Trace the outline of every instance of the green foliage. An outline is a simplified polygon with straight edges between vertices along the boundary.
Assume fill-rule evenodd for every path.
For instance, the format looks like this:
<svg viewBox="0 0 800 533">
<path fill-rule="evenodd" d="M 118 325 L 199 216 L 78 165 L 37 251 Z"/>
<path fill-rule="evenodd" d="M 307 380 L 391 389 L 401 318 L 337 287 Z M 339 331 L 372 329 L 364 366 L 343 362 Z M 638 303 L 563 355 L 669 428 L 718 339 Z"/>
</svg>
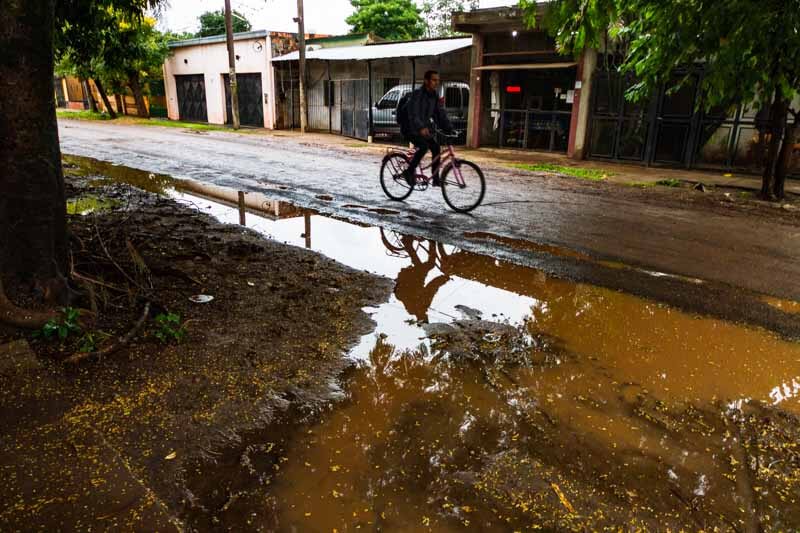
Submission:
<svg viewBox="0 0 800 533">
<path fill-rule="evenodd" d="M 42 338 L 48 340 L 58 339 L 60 341 L 64 341 L 71 335 L 77 334 L 81 332 L 81 328 L 78 322 L 79 318 L 79 310 L 70 307 L 61 309 L 62 316 L 58 318 L 49 320 L 42 328 L 33 334 L 34 338 Z"/>
<path fill-rule="evenodd" d="M 133 84 L 145 84 L 150 79 L 161 76 L 163 64 L 169 53 L 167 40 L 155 27 L 155 20 L 150 18 L 132 19 L 126 17 L 116 11 L 110 22 L 116 29 L 107 33 L 101 54 L 96 59 L 96 68 L 107 85 L 119 92 L 123 92 L 125 86 Z"/>
<path fill-rule="evenodd" d="M 417 39 L 423 36 L 425 32 L 425 26 L 418 7 L 412 0 L 351 0 L 351 4 L 355 8 L 355 12 L 345 20 L 351 26 L 354 33 L 371 33 L 389 40 L 406 40 Z"/>
<path fill-rule="evenodd" d="M 158 9 L 159 5 L 166 4 L 165 0 L 56 0 L 56 30 L 54 36 L 54 47 L 59 65 L 59 71 L 63 74 L 72 74 L 84 79 L 92 77 L 94 73 L 92 64 L 100 53 L 109 34 L 115 33 L 116 27 L 112 22 L 114 18 L 124 17 L 130 20 L 144 20 L 145 9 L 152 8 Z"/>
<path fill-rule="evenodd" d="M 674 188 L 681 187 L 683 182 L 681 180 L 673 178 L 669 178 L 667 179 L 663 179 L 656 181 L 656 185 Z"/>
<path fill-rule="evenodd" d="M 180 343 L 184 338 L 186 334 L 186 329 L 182 326 L 180 315 L 173 313 L 161 313 L 154 318 L 158 328 L 153 335 L 166 345 L 171 342 Z"/>
<path fill-rule="evenodd" d="M 537 172 L 545 172 L 556 173 L 579 178 L 591 181 L 602 181 L 614 173 L 605 170 L 588 168 L 565 166 L 546 163 L 540 164 L 518 164 L 512 165 L 516 168 L 528 171 Z"/>
<path fill-rule="evenodd" d="M 224 35 L 226 32 L 224 9 L 216 11 L 209 11 L 202 14 L 199 18 L 201 27 L 196 36 L 201 37 L 220 35 Z M 251 23 L 240 13 L 232 9 L 232 24 L 234 33 L 246 32 L 251 31 L 252 27 Z"/>
<path fill-rule="evenodd" d="M 735 102 L 755 102 L 763 106 L 776 96 L 790 102 L 800 95 L 800 0 L 672 0 L 555 0 L 550 2 L 544 15 L 532 0 L 521 0 L 521 5 L 531 26 L 543 25 L 555 36 L 559 50 L 566 54 L 578 55 L 589 47 L 622 54 L 621 71 L 633 73 L 639 81 L 625 95 L 632 100 L 643 99 L 662 84 L 669 81 L 676 69 L 703 63 L 706 73 L 699 86 L 706 108 L 726 107 Z M 688 80 L 682 78 L 672 90 Z"/>
<path fill-rule="evenodd" d="M 124 93 L 127 86 L 145 84 L 151 79 L 162 77 L 162 64 L 169 53 L 167 37 L 155 29 L 155 19 L 143 15 L 142 6 L 158 3 L 129 0 L 111 3 L 103 0 L 75 0 L 66 3 L 80 5 L 83 10 L 80 14 L 63 13 L 56 30 L 55 45 L 58 73 L 71 74 L 83 79 L 100 79 L 109 90 L 118 93 Z"/>
<path fill-rule="evenodd" d="M 85 333 L 78 341 L 78 346 L 77 351 L 80 353 L 89 353 L 98 351 L 98 346 L 101 341 L 110 337 L 110 334 L 99 331 L 95 332 Z"/>
<path fill-rule="evenodd" d="M 192 39 L 199 36 L 195 34 L 190 32 L 182 32 L 178 33 L 167 31 L 164 35 L 165 40 L 169 43 L 179 41 L 187 40 Z"/>
<path fill-rule="evenodd" d="M 424 0 L 422 6 L 422 10 L 427 28 L 425 32 L 425 36 L 431 38 L 436 38 L 452 36 L 456 34 L 452 28 L 452 14 L 455 12 L 460 12 L 477 9 L 479 5 L 478 0 Z"/>
</svg>

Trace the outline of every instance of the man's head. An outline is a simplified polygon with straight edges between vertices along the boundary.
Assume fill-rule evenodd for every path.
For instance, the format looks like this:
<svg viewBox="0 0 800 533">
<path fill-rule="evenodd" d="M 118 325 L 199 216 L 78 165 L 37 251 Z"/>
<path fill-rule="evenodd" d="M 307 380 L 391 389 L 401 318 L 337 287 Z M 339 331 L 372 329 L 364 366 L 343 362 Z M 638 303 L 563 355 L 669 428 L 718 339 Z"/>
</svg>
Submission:
<svg viewBox="0 0 800 533">
<path fill-rule="evenodd" d="M 438 72 L 434 70 L 430 70 L 425 72 L 424 77 L 424 86 L 428 91 L 435 92 L 437 91 L 440 84 L 440 77 Z"/>
</svg>

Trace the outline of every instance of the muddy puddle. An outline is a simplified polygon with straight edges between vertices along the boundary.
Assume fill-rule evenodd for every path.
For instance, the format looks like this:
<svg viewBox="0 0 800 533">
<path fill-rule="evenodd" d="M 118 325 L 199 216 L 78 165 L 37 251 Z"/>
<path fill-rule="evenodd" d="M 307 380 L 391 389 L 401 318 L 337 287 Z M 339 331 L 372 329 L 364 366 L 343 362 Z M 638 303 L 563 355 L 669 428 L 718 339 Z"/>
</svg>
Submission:
<svg viewBox="0 0 800 533">
<path fill-rule="evenodd" d="M 291 531 L 421 531 L 594 530 L 607 527 L 652 530 L 791 530 L 800 527 L 800 455 L 797 448 L 800 407 L 800 344 L 784 341 L 767 331 L 685 313 L 661 304 L 607 289 L 551 278 L 536 270 L 469 253 L 452 246 L 326 217 L 251 193 L 244 202 L 246 226 L 270 238 L 311 249 L 347 265 L 394 279 L 397 287 L 387 303 L 367 310 L 377 325 L 350 353 L 357 366 L 344 379 L 345 398 L 319 419 L 296 428 L 278 444 L 274 462 L 244 469 L 236 483 L 272 510 L 269 524 L 248 523 L 244 514 L 223 522 L 228 528 Z M 167 186 L 161 192 L 232 225 L 242 223 L 234 192 L 220 202 Z M 251 438 L 272 451 L 276 428 Z"/>
</svg>

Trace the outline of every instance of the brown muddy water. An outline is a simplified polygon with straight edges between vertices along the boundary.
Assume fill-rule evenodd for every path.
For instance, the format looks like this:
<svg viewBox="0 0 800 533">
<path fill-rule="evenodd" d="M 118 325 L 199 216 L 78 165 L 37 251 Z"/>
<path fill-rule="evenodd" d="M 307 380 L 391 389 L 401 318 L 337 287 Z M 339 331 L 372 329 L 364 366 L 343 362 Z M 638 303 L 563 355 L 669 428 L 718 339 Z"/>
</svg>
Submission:
<svg viewBox="0 0 800 533">
<path fill-rule="evenodd" d="M 272 239 L 311 249 L 354 268 L 371 271 L 397 281 L 393 297 L 383 305 L 365 309 L 377 325 L 349 354 L 357 365 L 343 380 L 345 395 L 331 410 L 276 442 L 274 428 L 253 436 L 250 444 L 279 449 L 279 458 L 262 469 L 270 475 L 254 475 L 246 490 L 276 516 L 270 525 L 252 523 L 245 515 L 223 522 L 231 530 L 272 529 L 283 531 L 421 531 L 595 530 L 599 529 L 776 531 L 800 529 L 800 457 L 798 450 L 800 403 L 800 344 L 784 341 L 767 331 L 685 313 L 655 302 L 589 285 L 550 278 L 539 271 L 378 228 L 355 225 L 249 194 L 253 206 L 246 215 L 246 226 Z M 239 212 L 229 205 L 167 187 L 164 194 L 231 224 L 240 223 Z"/>
</svg>

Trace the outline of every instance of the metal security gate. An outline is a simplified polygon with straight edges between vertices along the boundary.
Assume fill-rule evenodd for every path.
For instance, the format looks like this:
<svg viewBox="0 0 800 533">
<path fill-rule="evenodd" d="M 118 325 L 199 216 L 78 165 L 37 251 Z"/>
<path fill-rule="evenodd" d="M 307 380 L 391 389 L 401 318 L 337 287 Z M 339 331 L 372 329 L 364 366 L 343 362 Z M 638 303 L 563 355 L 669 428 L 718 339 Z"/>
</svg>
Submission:
<svg viewBox="0 0 800 533">
<path fill-rule="evenodd" d="M 179 110 L 179 116 L 180 120 L 189 121 L 208 122 L 206 95 L 204 77 L 201 73 L 200 75 L 185 75 L 175 76 Z"/>
<path fill-rule="evenodd" d="M 260 73 L 242 74 L 236 75 L 239 91 L 239 107 L 240 123 L 244 125 L 264 128 L 264 122 L 262 97 L 262 79 Z M 225 74 L 224 77 L 227 117 L 227 123 L 232 125 L 232 108 L 230 90 L 229 74 Z"/>
<path fill-rule="evenodd" d="M 342 135 L 363 140 L 367 140 L 370 128 L 369 121 L 369 89 L 369 80 L 365 79 L 358 80 L 345 80 L 341 81 L 341 89 L 340 93 L 341 97 L 340 105 L 341 109 L 341 131 Z"/>
<path fill-rule="evenodd" d="M 589 158 L 638 162 L 648 165 L 760 172 L 768 141 L 768 113 L 751 106 L 740 104 L 724 108 L 708 110 L 701 104 L 699 86 L 704 74 L 701 68 L 692 72 L 679 71 L 649 98 L 642 102 L 630 102 L 624 95 L 637 81 L 634 77 L 621 75 L 613 70 L 600 69 L 595 74 L 593 84 L 593 97 L 589 130 Z M 800 156 L 790 166 L 790 175 L 800 175 Z M 685 83 L 677 90 L 669 90 L 684 79 Z"/>
</svg>

